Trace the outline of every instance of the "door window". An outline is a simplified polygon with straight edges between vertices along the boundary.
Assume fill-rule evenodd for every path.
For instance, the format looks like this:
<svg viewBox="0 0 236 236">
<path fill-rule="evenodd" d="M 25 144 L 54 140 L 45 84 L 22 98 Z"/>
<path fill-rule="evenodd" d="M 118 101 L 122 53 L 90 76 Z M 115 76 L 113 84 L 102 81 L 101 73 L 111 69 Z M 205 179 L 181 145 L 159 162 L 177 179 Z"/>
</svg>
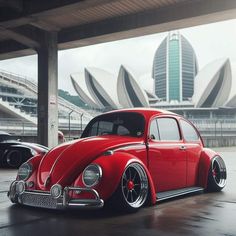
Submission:
<svg viewBox="0 0 236 236">
<path fill-rule="evenodd" d="M 172 118 L 158 118 L 157 121 L 158 128 L 159 132 L 160 140 L 165 141 L 179 141 L 180 139 L 180 135 L 178 125 L 176 120 Z"/>
<path fill-rule="evenodd" d="M 157 120 L 155 119 L 151 122 L 150 129 L 150 138 L 153 140 L 160 140 L 159 132 L 157 124 Z"/>
<path fill-rule="evenodd" d="M 193 127 L 192 125 L 187 122 L 183 120 L 180 120 L 181 127 L 182 129 L 183 135 L 186 141 L 197 141 L 199 140 L 199 136 L 196 131 Z"/>
</svg>

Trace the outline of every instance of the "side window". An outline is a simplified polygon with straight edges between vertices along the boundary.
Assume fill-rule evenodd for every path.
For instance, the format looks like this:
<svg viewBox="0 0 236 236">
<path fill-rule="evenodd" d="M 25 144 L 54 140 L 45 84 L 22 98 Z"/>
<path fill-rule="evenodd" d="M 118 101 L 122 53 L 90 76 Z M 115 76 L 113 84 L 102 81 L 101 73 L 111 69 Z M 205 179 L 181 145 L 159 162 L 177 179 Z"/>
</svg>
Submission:
<svg viewBox="0 0 236 236">
<path fill-rule="evenodd" d="M 187 122 L 183 120 L 180 120 L 181 127 L 182 129 L 183 135 L 186 141 L 198 141 L 199 139 L 199 137 L 195 129 L 194 129 L 192 125 L 191 125 Z"/>
<path fill-rule="evenodd" d="M 158 118 L 157 120 L 160 137 L 160 140 L 175 141 L 181 140 L 180 139 L 180 135 L 178 125 L 176 120 L 172 118 Z"/>
<path fill-rule="evenodd" d="M 111 134 L 112 132 L 113 127 L 113 123 L 105 121 L 100 121 L 95 123 L 94 123 L 90 131 L 90 136 L 95 136 L 105 134 Z"/>
<path fill-rule="evenodd" d="M 123 126 L 119 125 L 117 129 L 117 134 L 120 135 L 129 135 L 130 133 L 128 129 Z"/>
<path fill-rule="evenodd" d="M 152 121 L 150 127 L 150 133 L 149 131 L 150 137 L 151 139 L 156 140 L 160 140 L 158 128 L 156 119 L 155 119 L 153 120 Z"/>
</svg>

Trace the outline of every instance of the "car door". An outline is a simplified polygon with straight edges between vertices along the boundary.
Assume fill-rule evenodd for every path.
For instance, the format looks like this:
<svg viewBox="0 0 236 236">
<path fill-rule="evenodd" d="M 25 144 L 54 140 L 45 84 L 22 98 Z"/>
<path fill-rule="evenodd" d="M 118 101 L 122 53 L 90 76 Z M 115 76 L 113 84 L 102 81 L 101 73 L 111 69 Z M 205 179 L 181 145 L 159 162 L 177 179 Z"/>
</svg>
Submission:
<svg viewBox="0 0 236 236">
<path fill-rule="evenodd" d="M 175 118 L 171 117 L 159 117 L 161 118 L 156 118 L 151 121 L 149 131 L 148 152 L 148 156 L 149 170 L 153 178 L 154 184 L 157 192 L 172 190 L 186 187 L 186 153 L 184 144 L 181 136 L 179 127 L 178 122 Z"/>
<path fill-rule="evenodd" d="M 198 169 L 200 157 L 203 145 L 202 144 L 200 137 L 198 133 L 191 123 L 183 119 L 180 119 L 179 123 L 182 131 L 182 135 L 185 143 L 187 159 L 187 187 L 195 186 L 197 185 Z"/>
</svg>

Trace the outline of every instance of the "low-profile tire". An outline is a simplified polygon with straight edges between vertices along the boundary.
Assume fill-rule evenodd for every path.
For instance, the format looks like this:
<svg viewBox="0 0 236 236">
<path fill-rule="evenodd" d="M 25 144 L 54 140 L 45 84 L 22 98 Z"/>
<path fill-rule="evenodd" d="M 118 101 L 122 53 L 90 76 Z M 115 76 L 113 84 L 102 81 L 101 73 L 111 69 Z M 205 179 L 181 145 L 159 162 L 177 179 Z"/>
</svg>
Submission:
<svg viewBox="0 0 236 236">
<path fill-rule="evenodd" d="M 22 154 L 20 149 L 12 149 L 8 150 L 5 154 L 3 158 L 4 166 L 7 167 L 14 168 L 18 168 L 23 162 L 23 154 Z"/>
<path fill-rule="evenodd" d="M 220 191 L 224 188 L 226 184 L 226 180 L 227 176 L 226 168 L 225 164 L 223 160 L 220 156 L 217 156 L 212 159 L 211 164 L 208 175 L 208 182 L 207 191 L 215 192 L 216 191 Z"/>
<path fill-rule="evenodd" d="M 113 209 L 118 210 L 116 211 L 134 212 L 141 208 L 145 203 L 148 197 L 148 192 L 149 188 L 147 175 L 143 167 L 138 163 L 131 163 L 131 164 L 127 166 L 122 175 L 119 185 L 117 189 L 109 201 L 109 206 Z"/>
</svg>

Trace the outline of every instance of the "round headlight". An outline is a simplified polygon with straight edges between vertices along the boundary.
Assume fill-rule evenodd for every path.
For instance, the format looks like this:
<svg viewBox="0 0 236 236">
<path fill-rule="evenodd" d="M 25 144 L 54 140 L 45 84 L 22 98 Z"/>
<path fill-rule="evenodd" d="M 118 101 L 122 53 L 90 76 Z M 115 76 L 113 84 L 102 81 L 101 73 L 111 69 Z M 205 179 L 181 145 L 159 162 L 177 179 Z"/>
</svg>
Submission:
<svg viewBox="0 0 236 236">
<path fill-rule="evenodd" d="M 19 180 L 27 180 L 30 176 L 32 172 L 32 165 L 28 163 L 24 163 L 19 167 L 18 174 Z"/>
<path fill-rule="evenodd" d="M 102 170 L 100 166 L 95 164 L 92 164 L 85 168 L 85 169 L 83 173 L 83 179 L 82 177 L 83 182 L 86 187 L 91 187 L 97 185 L 100 180 L 102 176 Z"/>
</svg>

